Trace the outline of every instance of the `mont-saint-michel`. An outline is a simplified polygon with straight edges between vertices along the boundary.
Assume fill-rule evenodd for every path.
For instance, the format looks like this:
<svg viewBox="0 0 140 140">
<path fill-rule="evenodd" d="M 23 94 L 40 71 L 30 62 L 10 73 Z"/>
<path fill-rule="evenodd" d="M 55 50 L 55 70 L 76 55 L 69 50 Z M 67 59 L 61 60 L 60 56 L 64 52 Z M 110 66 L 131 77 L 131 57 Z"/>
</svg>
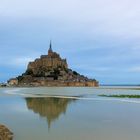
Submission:
<svg viewBox="0 0 140 140">
<path fill-rule="evenodd" d="M 140 140 L 140 52 L 140 0 L 0 0 L 0 140 Z M 50 42 L 50 38 L 54 41 L 53 46 Z"/>
<path fill-rule="evenodd" d="M 26 72 L 19 76 L 15 78 L 10 78 L 12 79 L 8 80 L 8 84 L 11 86 L 52 86 L 76 86 L 81 87 L 85 86 L 90 87 L 95 87 L 99 86 L 99 82 L 98 81 L 94 79 L 90 79 L 87 77 L 83 75 L 81 75 L 77 72 L 70 69 L 69 68 L 66 59 L 62 59 L 59 54 L 53 51 L 51 41 L 50 44 L 47 55 L 41 55 L 40 58 L 35 59 L 35 61 L 31 62 L 29 62 Z"/>
</svg>

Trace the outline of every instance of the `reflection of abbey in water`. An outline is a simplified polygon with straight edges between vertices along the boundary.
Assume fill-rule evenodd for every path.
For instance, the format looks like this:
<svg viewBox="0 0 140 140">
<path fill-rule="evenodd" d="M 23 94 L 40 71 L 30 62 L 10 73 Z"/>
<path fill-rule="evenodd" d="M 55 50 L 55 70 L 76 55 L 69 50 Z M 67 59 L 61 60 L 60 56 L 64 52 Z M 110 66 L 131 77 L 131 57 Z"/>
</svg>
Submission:
<svg viewBox="0 0 140 140">
<path fill-rule="evenodd" d="M 27 105 L 28 109 L 30 109 L 34 111 L 34 112 L 39 114 L 42 117 L 46 117 L 48 122 L 48 127 L 52 126 L 51 125 L 51 122 L 58 118 L 61 114 L 66 112 L 67 106 L 70 102 L 74 101 L 73 99 L 59 98 L 25 98 Z"/>
</svg>

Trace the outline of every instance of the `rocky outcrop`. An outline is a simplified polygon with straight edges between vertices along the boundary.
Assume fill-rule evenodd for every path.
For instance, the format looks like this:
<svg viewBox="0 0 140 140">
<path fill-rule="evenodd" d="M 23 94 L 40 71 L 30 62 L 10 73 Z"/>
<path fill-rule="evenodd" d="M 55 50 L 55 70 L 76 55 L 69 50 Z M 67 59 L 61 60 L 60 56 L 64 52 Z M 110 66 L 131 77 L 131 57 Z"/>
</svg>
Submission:
<svg viewBox="0 0 140 140">
<path fill-rule="evenodd" d="M 52 51 L 52 48 L 50 43 L 50 47 L 48 51 L 48 55 L 43 55 L 39 58 L 32 62 L 29 62 L 26 72 L 22 74 L 23 75 L 17 77 L 17 80 L 13 79 L 8 81 L 9 84 L 12 85 L 14 84 L 18 86 L 91 86 L 89 87 L 97 86 L 99 85 L 98 81 L 97 81 L 94 79 L 90 79 L 68 68 L 67 60 L 66 59 L 62 59 L 58 53 Z"/>
<path fill-rule="evenodd" d="M 13 138 L 13 134 L 6 126 L 2 125 L 0 125 L 0 140 L 12 140 Z"/>
</svg>

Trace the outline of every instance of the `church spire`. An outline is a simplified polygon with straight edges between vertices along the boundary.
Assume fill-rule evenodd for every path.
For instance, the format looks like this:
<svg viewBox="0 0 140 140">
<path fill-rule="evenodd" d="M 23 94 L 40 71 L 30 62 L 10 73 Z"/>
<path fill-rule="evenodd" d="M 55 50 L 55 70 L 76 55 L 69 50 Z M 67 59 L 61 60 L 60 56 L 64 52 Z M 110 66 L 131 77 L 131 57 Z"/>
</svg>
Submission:
<svg viewBox="0 0 140 140">
<path fill-rule="evenodd" d="M 49 51 L 53 52 L 52 51 L 52 44 L 50 39 L 50 46 Z"/>
<path fill-rule="evenodd" d="M 50 44 L 48 52 L 48 54 L 51 54 L 53 52 L 52 48 L 52 44 L 50 39 Z"/>
</svg>

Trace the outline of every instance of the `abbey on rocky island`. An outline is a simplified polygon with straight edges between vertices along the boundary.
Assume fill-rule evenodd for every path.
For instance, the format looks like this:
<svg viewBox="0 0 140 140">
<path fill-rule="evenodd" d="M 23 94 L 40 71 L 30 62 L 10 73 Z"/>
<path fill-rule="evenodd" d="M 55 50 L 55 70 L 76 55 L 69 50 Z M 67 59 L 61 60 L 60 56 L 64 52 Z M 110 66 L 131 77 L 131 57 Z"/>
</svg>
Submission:
<svg viewBox="0 0 140 140">
<path fill-rule="evenodd" d="M 67 60 L 66 59 L 62 59 L 58 53 L 54 52 L 53 52 L 51 43 L 50 41 L 50 46 L 48 51 L 48 55 L 41 55 L 41 57 L 36 59 L 32 62 L 29 62 L 26 72 L 16 78 L 13 78 L 8 81 L 8 84 L 12 86 L 88 86 L 92 87 L 99 86 L 99 82 L 94 79 L 90 79 L 68 68 Z"/>
</svg>

